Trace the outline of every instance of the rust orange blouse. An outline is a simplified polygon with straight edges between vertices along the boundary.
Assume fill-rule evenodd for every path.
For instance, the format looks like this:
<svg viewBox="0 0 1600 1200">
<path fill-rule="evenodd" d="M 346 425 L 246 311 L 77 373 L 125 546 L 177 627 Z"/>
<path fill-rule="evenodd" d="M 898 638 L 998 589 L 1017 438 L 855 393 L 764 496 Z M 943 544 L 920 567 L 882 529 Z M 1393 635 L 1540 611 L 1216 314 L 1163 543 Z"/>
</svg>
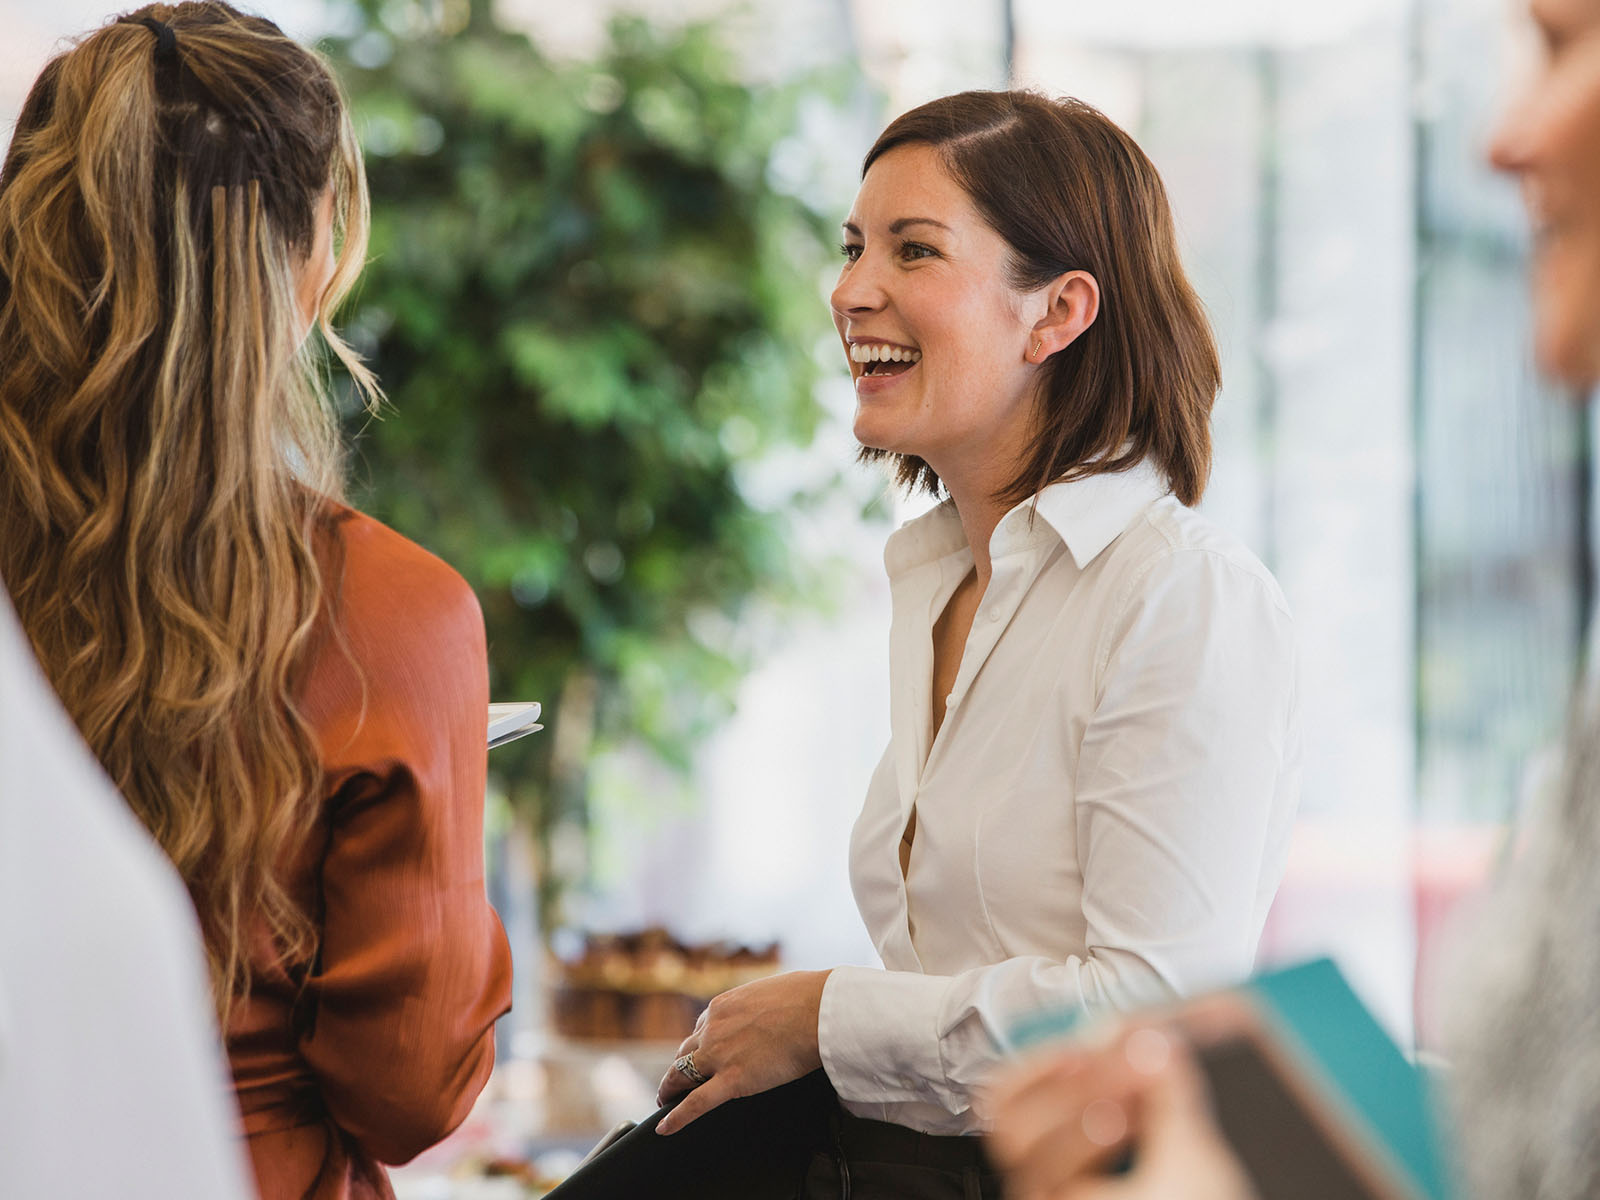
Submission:
<svg viewBox="0 0 1600 1200">
<path fill-rule="evenodd" d="M 372 519 L 348 511 L 335 522 L 343 546 L 336 620 L 346 646 L 323 636 L 308 673 L 302 704 L 321 746 L 326 798 L 317 827 L 291 870 L 295 894 L 319 920 L 321 946 L 314 963 L 283 964 L 263 933 L 252 955 L 253 985 L 248 999 L 236 1005 L 225 1038 L 261 1200 L 388 1200 L 393 1194 L 382 1165 L 404 1162 L 445 1136 L 465 1117 L 493 1067 L 493 1022 L 509 1008 L 511 966 L 505 934 L 485 894 L 482 827 L 486 769 L 487 669 L 482 614 L 468 585 L 446 564 Z"/>
</svg>

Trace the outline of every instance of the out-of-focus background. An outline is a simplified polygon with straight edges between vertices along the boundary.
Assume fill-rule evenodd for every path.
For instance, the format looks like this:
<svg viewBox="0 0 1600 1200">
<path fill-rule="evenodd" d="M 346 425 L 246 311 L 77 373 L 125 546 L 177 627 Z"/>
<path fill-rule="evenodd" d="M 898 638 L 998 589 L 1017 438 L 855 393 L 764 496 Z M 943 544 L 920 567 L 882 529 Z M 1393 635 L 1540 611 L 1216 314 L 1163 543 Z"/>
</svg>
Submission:
<svg viewBox="0 0 1600 1200">
<path fill-rule="evenodd" d="M 479 590 L 489 624 L 497 700 L 542 700 L 550 728 L 492 758 L 490 881 L 518 951 L 517 1008 L 501 1029 L 502 1068 L 467 1127 L 396 1179 L 408 1197 L 535 1195 L 600 1128 L 641 1112 L 697 997 L 767 969 L 875 962 L 845 879 L 847 833 L 887 734 L 887 593 L 879 556 L 888 531 L 923 507 L 853 461 L 852 394 L 825 305 L 861 155 L 887 119 L 928 97 L 1012 82 L 1088 99 L 1135 133 L 1167 179 L 1191 273 L 1212 314 L 1225 361 L 1214 474 L 1203 507 L 1267 561 L 1295 609 L 1302 649 L 1307 771 L 1292 861 L 1261 950 L 1264 963 L 1331 952 L 1396 1035 L 1426 1046 L 1434 1034 L 1424 993 L 1447 917 L 1501 855 L 1509 818 L 1540 795 L 1586 632 L 1593 550 L 1593 443 L 1586 412 L 1539 384 L 1529 363 L 1524 227 L 1515 192 L 1482 162 L 1491 118 L 1512 87 L 1523 37 L 1505 0 L 1135 1 L 1086 6 L 1037 0 L 662 0 L 555 5 L 532 0 L 266 0 L 253 6 L 333 57 L 354 99 L 374 189 L 373 267 L 346 320 L 394 402 L 380 421 L 350 412 L 353 498 L 459 566 Z M 102 0 L 0 0 L 0 138 L 53 45 L 107 16 Z"/>
</svg>

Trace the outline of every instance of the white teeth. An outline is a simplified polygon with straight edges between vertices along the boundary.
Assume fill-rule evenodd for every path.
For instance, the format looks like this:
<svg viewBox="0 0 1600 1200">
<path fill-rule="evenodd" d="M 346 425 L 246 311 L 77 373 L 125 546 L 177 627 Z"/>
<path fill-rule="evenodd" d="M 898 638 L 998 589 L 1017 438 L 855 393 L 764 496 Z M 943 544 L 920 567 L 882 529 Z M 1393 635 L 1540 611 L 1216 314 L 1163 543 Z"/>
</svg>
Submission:
<svg viewBox="0 0 1600 1200">
<path fill-rule="evenodd" d="M 852 361 L 859 363 L 881 362 L 886 361 L 915 363 L 919 361 L 921 356 L 920 350 L 892 346 L 880 343 L 856 343 L 849 346 L 849 356 Z"/>
</svg>

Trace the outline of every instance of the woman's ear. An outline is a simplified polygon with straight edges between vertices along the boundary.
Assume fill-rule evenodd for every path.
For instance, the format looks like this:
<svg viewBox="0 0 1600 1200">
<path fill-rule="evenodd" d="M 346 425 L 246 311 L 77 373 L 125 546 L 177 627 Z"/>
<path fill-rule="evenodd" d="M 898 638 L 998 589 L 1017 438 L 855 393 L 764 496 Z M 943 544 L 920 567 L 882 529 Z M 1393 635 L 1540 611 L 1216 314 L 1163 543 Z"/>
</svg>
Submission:
<svg viewBox="0 0 1600 1200">
<path fill-rule="evenodd" d="M 1086 271 L 1076 270 L 1064 274 L 1051 281 L 1042 291 L 1046 314 L 1032 327 L 1026 357 L 1030 362 L 1041 363 L 1073 342 L 1093 323 L 1098 314 L 1100 295 L 1098 281 Z"/>
</svg>

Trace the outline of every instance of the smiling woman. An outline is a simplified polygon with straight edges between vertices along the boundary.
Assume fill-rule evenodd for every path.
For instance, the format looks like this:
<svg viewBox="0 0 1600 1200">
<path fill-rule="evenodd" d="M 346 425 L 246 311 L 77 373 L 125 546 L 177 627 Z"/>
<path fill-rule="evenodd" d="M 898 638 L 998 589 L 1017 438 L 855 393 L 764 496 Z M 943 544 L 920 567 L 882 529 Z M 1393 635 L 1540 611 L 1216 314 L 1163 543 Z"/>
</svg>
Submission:
<svg viewBox="0 0 1600 1200">
<path fill-rule="evenodd" d="M 1506 117 L 1490 150 L 1494 164 L 1520 178 L 1536 240 L 1534 293 L 1538 311 L 1537 351 L 1543 368 L 1556 377 L 1581 386 L 1600 378 L 1600 27 L 1600 0 L 1536 0 L 1533 10 L 1546 51 L 1538 81 Z"/>
<path fill-rule="evenodd" d="M 804 1196 L 993 1197 L 999 1189 L 980 1152 L 974 1097 L 1017 1017 L 1044 1006 L 1095 1013 L 1247 973 L 1282 866 L 1298 786 L 1299 742 L 1292 624 L 1275 581 L 1247 550 L 1193 511 L 1210 471 L 1209 413 L 1220 381 L 1211 333 L 1179 263 L 1165 190 L 1132 139 L 1089 105 L 1021 92 L 973 92 L 930 102 L 893 122 L 866 157 L 860 194 L 844 226 L 843 264 L 831 307 L 858 395 L 854 427 L 864 458 L 888 460 L 901 483 L 946 494 L 945 502 L 892 536 L 885 557 L 893 592 L 891 738 L 852 836 L 851 873 L 857 902 L 886 968 L 793 973 L 734 989 L 714 1000 L 662 1083 L 660 1133 L 687 1140 L 730 1127 L 725 1102 L 778 1088 L 810 1072 L 827 1083 L 830 1132 L 801 1164 Z M 681 1195 L 723 1195 L 711 1154 Z"/>
<path fill-rule="evenodd" d="M 1052 103 L 1027 94 L 968 93 L 908 113 L 886 131 L 867 157 L 856 213 L 879 217 L 873 246 L 884 262 L 908 268 L 896 296 L 896 317 L 940 337 L 948 328 L 953 352 L 939 368 L 962 390 L 972 370 L 989 373 L 998 395 L 1038 389 L 1044 401 L 1021 422 L 993 412 L 1019 443 L 1011 457 L 1020 469 L 1001 490 L 1001 498 L 1018 502 L 1058 479 L 1122 470 L 1153 454 L 1166 470 L 1178 499 L 1191 506 L 1200 498 L 1210 466 L 1209 414 L 1221 380 L 1211 331 L 1179 261 L 1165 190 L 1153 166 L 1127 135 L 1092 108 L 1070 99 Z M 846 268 L 833 297 L 835 319 L 856 363 L 859 350 L 897 343 L 874 335 L 860 291 L 879 285 L 860 218 L 844 223 Z M 941 472 L 926 456 L 880 441 L 895 432 L 873 432 L 873 412 L 863 402 L 855 428 L 866 458 L 890 457 L 902 484 L 939 492 Z M 948 137 L 950 125 L 1008 120 L 1000 95 L 1052 135 L 1043 145 L 1002 137 Z M 1106 179 L 1119 179 L 1124 210 L 1151 222 L 1150 230 L 1122 229 L 1099 214 Z M 884 206 L 951 215 L 952 221 L 890 212 Z M 1040 300 L 1051 302 L 1055 321 L 1036 327 Z M 855 371 L 858 398 L 883 394 Z M 845 332 L 852 308 L 859 317 Z M 1043 294 L 1055 282 L 1060 295 Z"/>
</svg>

